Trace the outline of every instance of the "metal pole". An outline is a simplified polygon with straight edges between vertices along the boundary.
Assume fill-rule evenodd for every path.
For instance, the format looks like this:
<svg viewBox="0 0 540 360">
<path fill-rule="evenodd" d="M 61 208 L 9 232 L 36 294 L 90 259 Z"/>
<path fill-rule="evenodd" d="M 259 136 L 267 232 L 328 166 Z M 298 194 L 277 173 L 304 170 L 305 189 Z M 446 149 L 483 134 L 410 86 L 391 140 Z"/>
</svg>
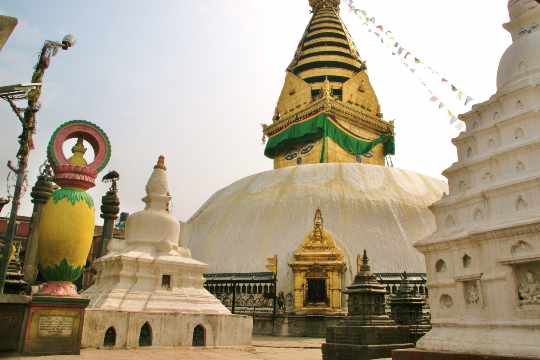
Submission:
<svg viewBox="0 0 540 360">
<path fill-rule="evenodd" d="M 236 296 L 236 284 L 237 284 L 234 280 L 233 282 L 233 292 L 232 309 L 232 314 L 236 313 L 235 312 Z"/>
<path fill-rule="evenodd" d="M 40 107 L 39 100 L 41 93 L 41 87 L 37 87 L 29 92 L 28 97 L 28 104 L 22 117 L 17 111 L 15 112 L 21 123 L 23 131 L 19 137 L 19 149 L 17 155 L 18 165 L 15 169 L 9 161 L 8 166 L 17 176 L 11 207 L 10 215 L 7 228 L 3 242 L 2 252 L 0 256 L 0 294 L 3 294 L 11 250 L 12 244 L 14 240 L 16 229 L 16 223 L 24 181 L 25 181 L 28 164 L 29 153 L 33 148 L 33 142 L 32 137 L 36 127 L 36 115 Z M 32 77 L 32 83 L 42 83 L 43 76 L 50 63 L 50 58 L 55 55 L 59 48 L 68 49 L 72 44 L 67 40 L 64 44 L 50 41 L 46 41 L 42 49 Z"/>
<path fill-rule="evenodd" d="M 277 308 L 277 295 L 276 297 L 277 289 L 277 278 L 276 274 L 274 274 L 273 293 L 273 314 L 274 318 L 276 316 Z"/>
</svg>

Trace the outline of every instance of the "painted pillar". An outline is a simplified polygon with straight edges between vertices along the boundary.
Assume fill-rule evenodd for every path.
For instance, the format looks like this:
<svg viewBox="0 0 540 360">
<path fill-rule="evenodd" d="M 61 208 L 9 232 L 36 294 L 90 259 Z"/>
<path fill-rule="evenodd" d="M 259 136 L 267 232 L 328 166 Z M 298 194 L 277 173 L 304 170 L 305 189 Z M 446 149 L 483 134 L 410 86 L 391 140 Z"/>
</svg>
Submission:
<svg viewBox="0 0 540 360">
<path fill-rule="evenodd" d="M 107 247 L 113 236 L 114 223 L 118 216 L 120 209 L 120 202 L 117 193 L 116 181 L 114 179 L 113 184 L 107 193 L 102 198 L 101 214 L 100 217 L 104 219 L 102 234 L 99 253 L 98 257 L 104 256 L 107 252 Z"/>
<path fill-rule="evenodd" d="M 24 279 L 28 284 L 32 284 L 35 282 L 38 272 L 38 258 L 39 226 L 41 219 L 42 209 L 44 205 L 49 199 L 55 189 L 54 185 L 50 180 L 51 178 L 50 169 L 45 168 L 45 170 L 39 175 L 35 185 L 32 189 L 31 195 L 33 204 L 34 204 L 30 228 L 30 234 L 26 244 L 23 273 L 24 271 Z"/>
</svg>

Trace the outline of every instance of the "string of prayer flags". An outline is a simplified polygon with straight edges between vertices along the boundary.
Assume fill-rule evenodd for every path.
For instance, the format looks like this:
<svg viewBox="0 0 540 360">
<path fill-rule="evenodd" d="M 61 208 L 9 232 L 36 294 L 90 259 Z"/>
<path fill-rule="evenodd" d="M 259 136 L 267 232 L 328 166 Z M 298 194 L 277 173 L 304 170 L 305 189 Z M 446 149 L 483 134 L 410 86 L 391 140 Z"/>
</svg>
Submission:
<svg viewBox="0 0 540 360">
<path fill-rule="evenodd" d="M 455 98 L 460 101 L 463 106 L 467 107 L 474 99 L 456 86 L 434 69 L 418 57 L 408 50 L 397 40 L 392 31 L 382 24 L 376 24 L 375 17 L 371 17 L 366 10 L 357 8 L 354 3 L 354 0 L 345 0 L 351 10 L 354 14 L 358 15 L 363 25 L 367 27 L 368 32 L 372 33 L 377 36 L 381 43 L 390 49 L 393 56 L 398 56 L 402 63 L 416 78 L 424 87 L 431 96 L 430 101 L 438 104 L 440 110 L 446 109 L 450 120 L 450 124 L 456 123 L 458 119 L 445 103 L 440 102 L 440 97 L 436 96 L 434 91 L 420 75 L 429 75 L 435 78 L 438 78 L 437 83 L 449 87 Z M 463 123 L 457 123 L 456 129 L 461 130 L 463 127 Z"/>
</svg>

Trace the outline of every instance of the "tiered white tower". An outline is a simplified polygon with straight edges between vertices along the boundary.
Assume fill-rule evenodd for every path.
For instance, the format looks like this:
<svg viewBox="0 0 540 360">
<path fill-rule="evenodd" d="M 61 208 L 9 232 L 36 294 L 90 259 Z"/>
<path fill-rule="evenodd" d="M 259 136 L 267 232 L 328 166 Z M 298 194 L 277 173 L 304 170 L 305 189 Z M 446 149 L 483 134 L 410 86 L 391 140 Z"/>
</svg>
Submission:
<svg viewBox="0 0 540 360">
<path fill-rule="evenodd" d="M 97 273 L 96 283 L 82 294 L 91 300 L 86 311 L 82 344 L 86 347 L 101 347 L 105 345 L 119 347 L 135 347 L 141 345 L 171 346 L 192 345 L 195 330 L 198 344 L 203 343 L 210 346 L 243 345 L 251 343 L 252 319 L 246 316 L 233 315 L 212 295 L 203 286 L 203 273 L 207 271 L 207 265 L 191 258 L 190 250 L 179 246 L 180 223 L 169 213 L 170 196 L 164 158 L 160 157 L 146 186 L 145 209 L 130 216 L 126 224 L 126 240 L 115 239 L 111 242 L 108 254 L 96 261 Z"/>
<path fill-rule="evenodd" d="M 426 255 L 432 313 L 433 329 L 418 343 L 417 348 L 430 351 L 444 351 L 475 354 L 540 357 L 540 23 L 540 6 L 535 0 L 511 0 L 508 5 L 511 21 L 504 26 L 512 35 L 513 43 L 503 56 L 499 67 L 497 83 L 498 91 L 490 100 L 473 107 L 472 111 L 460 117 L 467 125 L 467 130 L 454 139 L 459 160 L 443 173 L 449 180 L 450 193 L 432 207 L 438 226 L 437 232 L 416 244 L 417 248 Z"/>
</svg>

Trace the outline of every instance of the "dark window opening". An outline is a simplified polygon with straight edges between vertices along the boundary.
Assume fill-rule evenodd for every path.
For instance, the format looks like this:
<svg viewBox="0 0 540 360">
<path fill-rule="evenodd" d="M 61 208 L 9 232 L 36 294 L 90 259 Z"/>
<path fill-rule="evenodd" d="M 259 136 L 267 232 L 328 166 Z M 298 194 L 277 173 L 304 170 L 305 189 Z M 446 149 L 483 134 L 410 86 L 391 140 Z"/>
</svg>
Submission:
<svg viewBox="0 0 540 360">
<path fill-rule="evenodd" d="M 170 290 L 171 288 L 171 275 L 162 275 L 161 284 L 162 289 Z"/>
<path fill-rule="evenodd" d="M 296 161 L 297 165 L 301 165 L 302 163 L 302 158 L 300 157 L 298 157 Z"/>
<path fill-rule="evenodd" d="M 116 343 L 116 332 L 114 328 L 115 327 L 109 327 L 106 331 L 104 338 L 104 343 L 103 343 L 105 347 L 114 347 Z"/>
<path fill-rule="evenodd" d="M 149 323 L 147 321 L 141 328 L 140 332 L 139 341 L 139 346 L 143 347 L 148 346 L 152 346 L 152 329 Z"/>
<path fill-rule="evenodd" d="M 308 304 L 318 304 L 327 302 L 326 289 L 326 279 L 308 279 L 307 282 L 308 291 L 307 292 L 307 300 Z"/>
<path fill-rule="evenodd" d="M 342 101 L 342 89 L 332 89 L 332 95 L 339 100 Z"/>
<path fill-rule="evenodd" d="M 206 346 L 205 331 L 204 327 L 202 325 L 198 325 L 194 328 L 193 335 L 192 346 Z"/>
<path fill-rule="evenodd" d="M 312 101 L 316 100 L 317 99 L 321 96 L 321 90 L 319 89 L 312 89 L 311 92 Z"/>
</svg>

